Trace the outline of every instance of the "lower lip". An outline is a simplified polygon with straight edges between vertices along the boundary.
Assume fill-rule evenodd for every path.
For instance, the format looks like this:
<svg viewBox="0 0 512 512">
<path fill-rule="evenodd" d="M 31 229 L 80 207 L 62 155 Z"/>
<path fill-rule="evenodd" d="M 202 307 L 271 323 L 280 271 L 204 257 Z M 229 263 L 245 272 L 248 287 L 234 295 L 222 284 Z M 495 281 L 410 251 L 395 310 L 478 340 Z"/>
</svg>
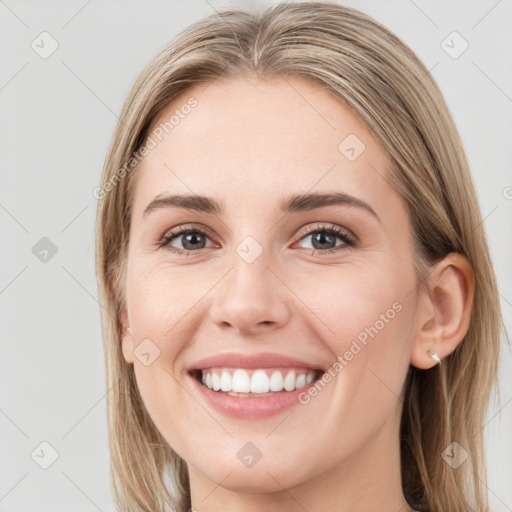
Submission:
<svg viewBox="0 0 512 512">
<path fill-rule="evenodd" d="M 307 393 L 308 389 L 314 385 L 318 379 L 304 387 L 293 391 L 276 393 L 275 395 L 262 397 L 237 397 L 231 396 L 223 392 L 214 391 L 203 385 L 194 377 L 189 374 L 189 377 L 210 406 L 216 410 L 226 415 L 237 418 L 247 419 L 264 418 L 278 414 L 300 403 L 298 398 L 301 393 Z"/>
</svg>

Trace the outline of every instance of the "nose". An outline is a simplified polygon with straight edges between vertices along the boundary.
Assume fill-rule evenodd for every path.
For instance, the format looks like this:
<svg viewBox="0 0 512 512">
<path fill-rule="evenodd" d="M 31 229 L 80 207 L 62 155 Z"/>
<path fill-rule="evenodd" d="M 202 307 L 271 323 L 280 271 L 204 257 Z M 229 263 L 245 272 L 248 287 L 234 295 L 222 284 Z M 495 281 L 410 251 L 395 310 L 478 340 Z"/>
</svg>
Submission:
<svg viewBox="0 0 512 512">
<path fill-rule="evenodd" d="M 249 262 L 235 254 L 229 271 L 222 281 L 215 287 L 215 296 L 210 308 L 210 316 L 214 323 L 222 329 L 229 329 L 234 331 L 238 334 L 246 335 L 267 333 L 283 326 L 290 320 L 290 293 L 276 271 L 269 267 L 267 258 L 262 254 L 255 261 Z"/>
</svg>

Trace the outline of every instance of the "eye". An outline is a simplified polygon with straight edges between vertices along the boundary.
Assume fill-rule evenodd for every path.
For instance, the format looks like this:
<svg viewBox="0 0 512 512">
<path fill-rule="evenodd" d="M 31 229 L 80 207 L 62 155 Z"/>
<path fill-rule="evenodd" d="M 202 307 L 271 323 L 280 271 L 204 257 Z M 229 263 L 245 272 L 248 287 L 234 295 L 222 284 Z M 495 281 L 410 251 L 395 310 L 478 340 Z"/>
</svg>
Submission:
<svg viewBox="0 0 512 512">
<path fill-rule="evenodd" d="M 346 249 L 356 248 L 357 243 L 356 238 L 346 230 L 333 224 L 327 225 L 320 224 L 313 228 L 309 227 L 302 230 L 298 235 L 300 241 L 310 237 L 313 245 L 313 248 L 301 248 L 310 251 L 310 254 L 318 253 L 324 255 Z M 198 252 L 205 248 L 208 240 L 213 239 L 213 237 L 206 229 L 193 226 L 180 226 L 167 232 L 157 244 L 160 247 L 164 247 L 171 252 L 181 255 L 188 255 L 194 252 Z M 177 241 L 181 246 L 181 248 L 173 245 Z M 336 238 L 341 240 L 342 244 L 337 244 Z"/>
<path fill-rule="evenodd" d="M 198 252 L 205 247 L 206 241 L 210 238 L 210 234 L 202 228 L 186 226 L 180 226 L 171 230 L 164 235 L 158 244 L 159 247 L 164 247 L 174 253 L 187 255 L 193 252 Z M 177 248 L 170 244 L 176 240 L 181 244 L 182 248 Z"/>
<path fill-rule="evenodd" d="M 303 248 L 312 252 L 310 254 L 318 253 L 322 255 L 329 253 L 333 253 L 347 248 L 351 249 L 356 247 L 356 240 L 354 236 L 342 228 L 333 224 L 328 225 L 319 225 L 312 229 L 310 228 L 306 228 L 299 233 L 300 241 L 311 237 L 312 248 Z M 343 242 L 340 244 L 336 244 L 336 237 Z"/>
</svg>

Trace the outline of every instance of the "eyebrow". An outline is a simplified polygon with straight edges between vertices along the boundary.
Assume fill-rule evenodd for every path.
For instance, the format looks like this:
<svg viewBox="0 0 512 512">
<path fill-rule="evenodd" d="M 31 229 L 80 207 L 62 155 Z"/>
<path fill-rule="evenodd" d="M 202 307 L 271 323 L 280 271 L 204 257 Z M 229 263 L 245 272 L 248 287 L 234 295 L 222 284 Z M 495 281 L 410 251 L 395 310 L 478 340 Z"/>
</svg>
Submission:
<svg viewBox="0 0 512 512">
<path fill-rule="evenodd" d="M 287 197 L 281 201 L 280 208 L 283 213 L 306 211 L 333 205 L 353 206 L 361 209 L 369 213 L 376 218 L 380 223 L 380 218 L 371 206 L 363 200 L 342 192 L 336 192 L 332 193 L 315 193 L 299 194 Z M 143 214 L 143 218 L 153 211 L 163 208 L 182 208 L 201 212 L 213 215 L 221 215 L 224 209 L 222 204 L 211 198 L 206 196 L 194 195 L 179 195 L 156 196 L 146 208 Z"/>
</svg>

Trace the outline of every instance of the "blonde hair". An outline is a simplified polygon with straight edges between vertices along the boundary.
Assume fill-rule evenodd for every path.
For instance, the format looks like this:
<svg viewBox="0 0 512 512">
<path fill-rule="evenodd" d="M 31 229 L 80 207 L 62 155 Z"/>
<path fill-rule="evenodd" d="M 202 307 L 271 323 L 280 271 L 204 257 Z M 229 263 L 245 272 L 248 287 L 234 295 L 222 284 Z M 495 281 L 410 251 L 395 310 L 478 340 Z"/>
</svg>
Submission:
<svg viewBox="0 0 512 512">
<path fill-rule="evenodd" d="M 392 164 L 391 182 L 406 204 L 412 224 L 419 291 L 427 291 L 428 268 L 451 252 L 461 253 L 470 261 L 474 273 L 475 293 L 469 328 L 461 344 L 437 366 L 427 371 L 410 366 L 406 383 L 400 435 L 403 494 L 413 508 L 438 512 L 488 510 L 483 425 L 489 396 L 496 383 L 502 321 L 497 287 L 475 191 L 461 140 L 439 88 L 426 68 L 409 47 L 369 16 L 351 8 L 324 2 L 280 3 L 262 12 L 240 9 L 226 10 L 196 22 L 165 47 L 141 73 L 124 103 L 105 162 L 98 198 L 96 261 L 102 319 L 108 389 L 107 402 L 113 491 L 119 510 L 155 512 L 169 510 L 184 511 L 191 507 L 186 463 L 168 445 L 151 420 L 139 394 L 132 365 L 126 364 L 121 349 L 122 325 L 120 315 L 124 302 L 124 283 L 132 201 L 134 171 L 138 153 L 156 119 L 175 98 L 196 83 L 240 76 L 272 77 L 277 76 L 303 77 L 332 91 L 359 116 L 382 143 Z M 442 452 L 455 440 L 469 454 L 469 459 L 455 470 L 442 459 Z"/>
</svg>

